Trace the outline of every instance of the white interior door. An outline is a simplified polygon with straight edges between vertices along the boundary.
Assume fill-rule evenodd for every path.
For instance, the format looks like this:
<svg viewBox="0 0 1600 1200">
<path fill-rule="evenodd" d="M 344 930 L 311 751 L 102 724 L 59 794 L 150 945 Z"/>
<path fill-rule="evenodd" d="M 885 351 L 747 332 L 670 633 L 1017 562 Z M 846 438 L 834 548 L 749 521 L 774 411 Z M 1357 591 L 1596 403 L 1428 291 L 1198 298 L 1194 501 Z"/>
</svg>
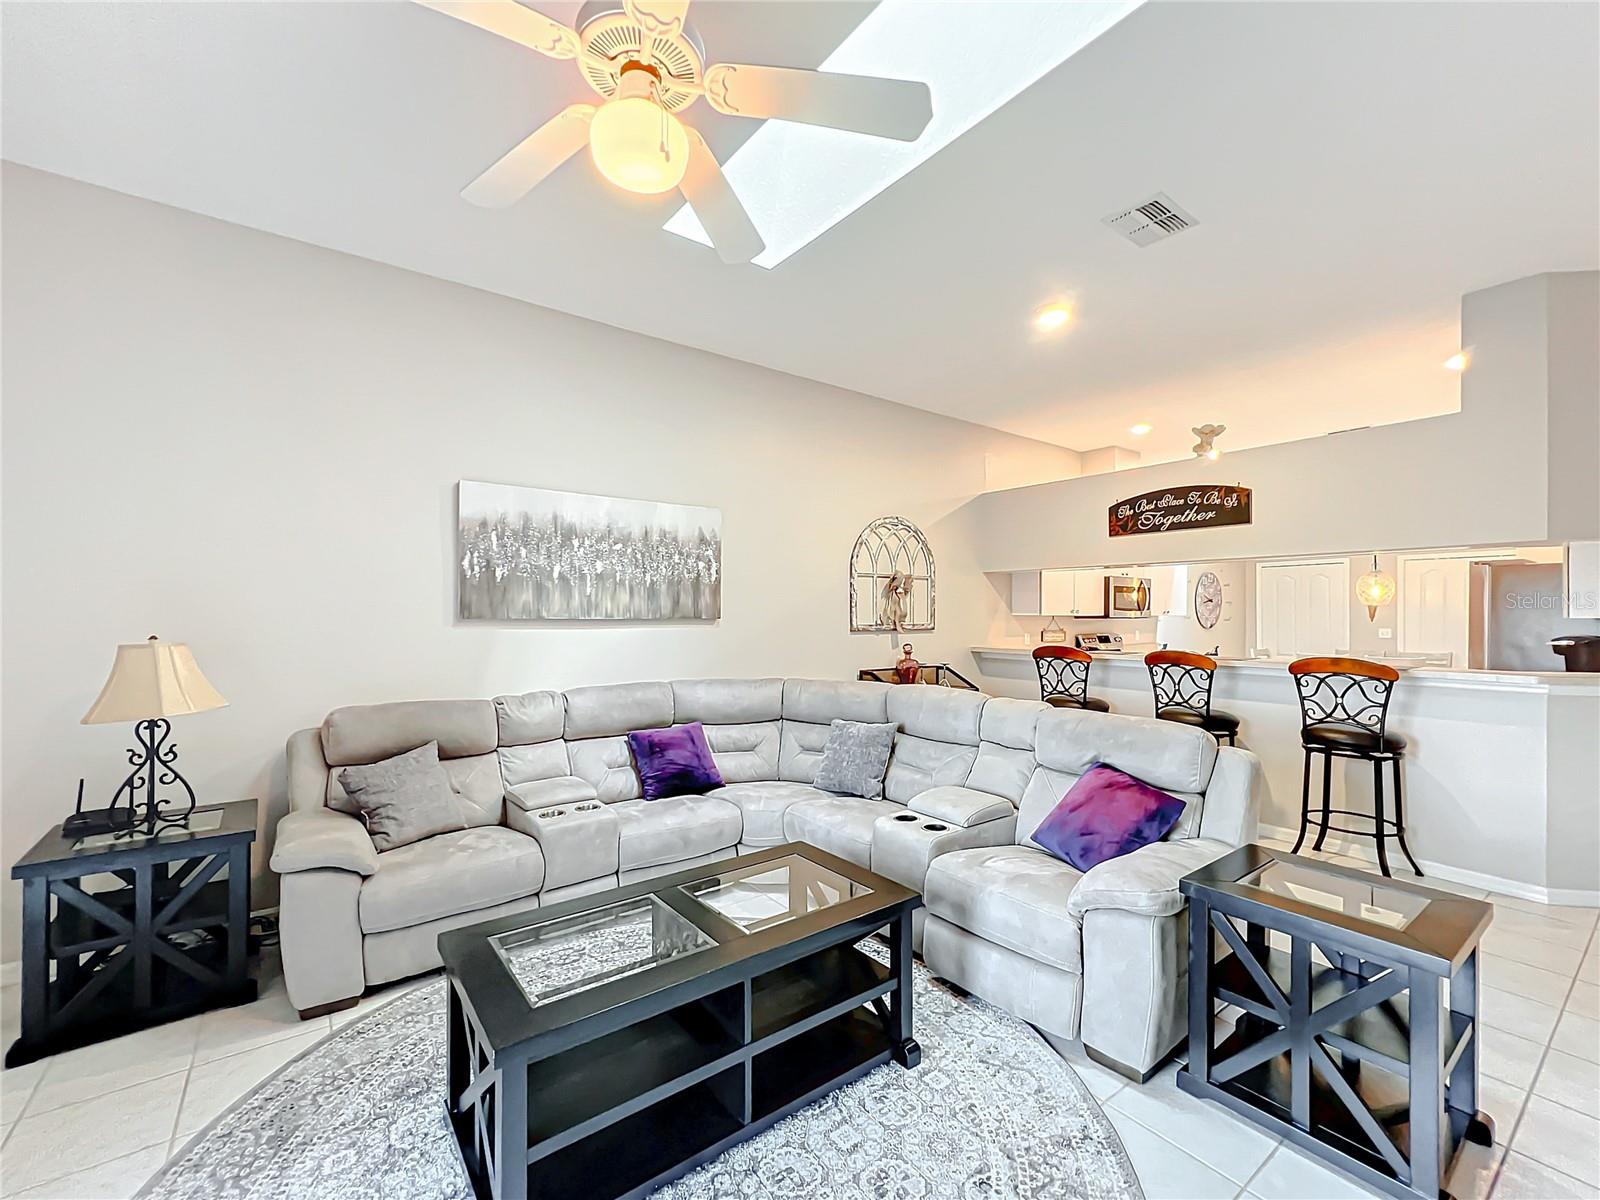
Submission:
<svg viewBox="0 0 1600 1200">
<path fill-rule="evenodd" d="M 1451 653 L 1451 666 L 1464 666 L 1468 660 L 1470 585 L 1470 559 L 1461 557 L 1411 558 L 1402 560 L 1399 601 L 1400 610 L 1398 648 L 1401 653 Z"/>
<path fill-rule="evenodd" d="M 1301 563 L 1264 563 L 1257 566 L 1257 645 L 1276 657 L 1299 657 L 1348 653 L 1349 641 L 1350 593 L 1348 562 L 1344 559 Z"/>
</svg>

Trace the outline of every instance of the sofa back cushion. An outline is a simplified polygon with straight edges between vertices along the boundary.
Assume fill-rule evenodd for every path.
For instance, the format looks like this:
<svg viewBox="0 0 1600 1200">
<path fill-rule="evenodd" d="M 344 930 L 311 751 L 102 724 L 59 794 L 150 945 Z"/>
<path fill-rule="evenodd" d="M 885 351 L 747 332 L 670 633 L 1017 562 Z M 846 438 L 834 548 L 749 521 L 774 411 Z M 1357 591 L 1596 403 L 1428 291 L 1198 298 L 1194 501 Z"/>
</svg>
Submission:
<svg viewBox="0 0 1600 1200">
<path fill-rule="evenodd" d="M 978 753 L 977 747 L 917 737 L 902 733 L 896 733 L 893 752 L 884 781 L 884 794 L 887 799 L 898 804 L 906 804 L 917 795 L 932 787 L 965 785 Z"/>
<path fill-rule="evenodd" d="M 1036 766 L 1019 806 L 1017 843 L 1035 845 L 1031 834 L 1085 772 L 1101 761 L 1186 802 L 1184 811 L 1166 837 L 1166 841 L 1198 836 L 1204 806 L 1203 795 L 1215 765 L 1218 745 L 1210 735 L 1194 727 L 1150 719 L 1071 709 L 1053 709 L 1039 715 L 1034 733 Z"/>
<path fill-rule="evenodd" d="M 645 682 L 572 688 L 563 693 L 565 704 L 564 736 L 571 773 L 591 784 L 603 804 L 641 798 L 642 787 L 626 737 L 629 731 L 667 727 L 673 723 L 673 694 L 669 683 Z"/>
<path fill-rule="evenodd" d="M 589 783 L 603 804 L 641 798 L 642 783 L 635 766 L 631 749 L 625 735 L 584 739 L 568 743 L 567 749 L 573 775 Z"/>
<path fill-rule="evenodd" d="M 697 721 L 704 725 L 739 725 L 778 721 L 782 717 L 783 680 L 778 678 L 755 679 L 702 679 L 673 681 L 669 684 L 673 700 L 673 720 L 680 724 Z"/>
<path fill-rule="evenodd" d="M 778 778 L 788 782 L 812 783 L 834 719 L 874 723 L 887 722 L 887 701 L 891 686 L 871 682 L 788 679 L 783 682 Z"/>
<path fill-rule="evenodd" d="M 566 745 L 562 738 L 565 720 L 565 702 L 562 694 L 554 691 L 537 691 L 518 695 L 499 696 L 493 701 L 497 723 L 501 772 L 507 789 L 533 782 L 570 775 L 571 771 Z"/>
<path fill-rule="evenodd" d="M 669 683 L 652 681 L 644 682 L 580 687 L 567 690 L 564 695 L 566 709 L 563 736 L 568 741 L 624 735 L 631 731 L 666 727 L 674 722 L 673 692 Z"/>
<path fill-rule="evenodd" d="M 1035 769 L 1034 743 L 1035 729 L 1041 715 L 1052 710 L 1043 702 L 1004 698 L 992 698 L 984 706 L 980 722 L 980 741 L 977 755 L 965 786 L 1009 799 L 1013 805 L 1019 804 Z"/>
<path fill-rule="evenodd" d="M 674 722 L 681 724 L 697 720 L 703 725 L 717 768 L 727 783 L 741 783 L 777 780 L 780 745 L 780 726 L 784 680 L 777 678 L 755 679 L 702 679 L 673 681 L 670 685 L 673 696 Z"/>
<path fill-rule="evenodd" d="M 981 715 L 989 697 L 977 692 L 925 685 L 877 685 L 886 687 L 888 692 L 886 704 L 887 716 L 905 734 L 927 740 L 972 746 L 979 742 Z"/>
<path fill-rule="evenodd" d="M 323 757 L 327 765 L 326 804 L 335 809 L 354 815 L 358 811 L 339 781 L 340 767 L 377 763 L 436 742 L 440 763 L 462 801 L 468 827 L 500 824 L 505 787 L 495 749 L 496 722 L 494 705 L 483 699 L 399 702 L 338 708 L 329 713 L 320 730 Z"/>
<path fill-rule="evenodd" d="M 1217 743 L 1211 735 L 1196 727 L 1146 718 L 1062 708 L 1042 714 L 1035 729 L 1035 756 L 1040 766 L 1079 776 L 1097 762 L 1104 762 L 1164 791 L 1201 794 L 1207 788 L 1217 755 Z"/>
<path fill-rule="evenodd" d="M 330 767 L 372 764 L 436 741 L 441 760 L 493 753 L 498 741 L 494 706 L 487 700 L 438 700 L 399 702 L 345 707 L 332 710 L 323 722 L 321 731 L 324 759 Z"/>
<path fill-rule="evenodd" d="M 930 686 L 887 686 L 887 718 L 899 727 L 893 754 L 885 780 L 885 796 L 892 801 L 903 804 L 931 786 L 965 785 L 977 755 L 981 714 L 988 698 L 980 693 Z"/>
<path fill-rule="evenodd" d="M 704 729 L 717 769 L 728 784 L 773 781 L 778 779 L 781 722 L 775 720 L 749 724 L 704 725 Z"/>
</svg>

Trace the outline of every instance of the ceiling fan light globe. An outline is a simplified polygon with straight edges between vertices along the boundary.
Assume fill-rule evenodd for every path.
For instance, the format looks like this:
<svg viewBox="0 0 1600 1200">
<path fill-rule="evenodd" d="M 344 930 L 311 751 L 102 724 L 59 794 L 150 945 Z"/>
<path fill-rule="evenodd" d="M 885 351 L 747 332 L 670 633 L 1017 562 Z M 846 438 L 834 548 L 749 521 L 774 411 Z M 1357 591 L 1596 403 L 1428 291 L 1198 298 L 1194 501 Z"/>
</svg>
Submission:
<svg viewBox="0 0 1600 1200">
<path fill-rule="evenodd" d="M 621 189 L 640 194 L 658 194 L 676 189 L 683 178 L 689 162 L 689 144 L 683 125 L 650 98 L 636 95 L 619 97 L 598 108 L 590 125 L 590 149 L 593 162 L 604 177 Z"/>
</svg>

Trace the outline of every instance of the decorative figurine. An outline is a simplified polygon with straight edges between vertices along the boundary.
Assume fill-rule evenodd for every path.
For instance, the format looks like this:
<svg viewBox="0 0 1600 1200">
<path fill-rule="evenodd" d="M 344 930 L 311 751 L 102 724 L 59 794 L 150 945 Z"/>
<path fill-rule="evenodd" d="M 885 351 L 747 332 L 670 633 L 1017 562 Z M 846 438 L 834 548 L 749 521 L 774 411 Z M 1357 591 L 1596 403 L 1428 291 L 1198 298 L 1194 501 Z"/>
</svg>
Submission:
<svg viewBox="0 0 1600 1200">
<path fill-rule="evenodd" d="M 911 587 L 911 578 L 903 572 L 895 571 L 889 577 L 883 586 L 882 623 L 890 627 L 897 633 L 901 632 L 908 616 Z"/>
<path fill-rule="evenodd" d="M 902 645 L 903 654 L 894 667 L 897 682 L 901 684 L 912 684 L 920 682 L 921 668 L 919 663 L 912 655 L 913 646 L 909 642 Z"/>
</svg>

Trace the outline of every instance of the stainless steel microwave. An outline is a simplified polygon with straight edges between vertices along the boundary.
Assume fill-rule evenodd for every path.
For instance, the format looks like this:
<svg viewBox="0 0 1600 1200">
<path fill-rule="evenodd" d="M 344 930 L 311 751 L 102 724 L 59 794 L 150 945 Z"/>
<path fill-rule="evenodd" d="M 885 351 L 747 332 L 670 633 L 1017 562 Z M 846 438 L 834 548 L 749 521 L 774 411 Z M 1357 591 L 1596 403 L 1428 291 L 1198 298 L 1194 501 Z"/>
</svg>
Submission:
<svg viewBox="0 0 1600 1200">
<path fill-rule="evenodd" d="M 1128 576 L 1109 575 L 1105 580 L 1106 598 L 1106 616 L 1111 617 L 1146 617 L 1152 615 L 1152 584 L 1150 579 Z"/>
</svg>

